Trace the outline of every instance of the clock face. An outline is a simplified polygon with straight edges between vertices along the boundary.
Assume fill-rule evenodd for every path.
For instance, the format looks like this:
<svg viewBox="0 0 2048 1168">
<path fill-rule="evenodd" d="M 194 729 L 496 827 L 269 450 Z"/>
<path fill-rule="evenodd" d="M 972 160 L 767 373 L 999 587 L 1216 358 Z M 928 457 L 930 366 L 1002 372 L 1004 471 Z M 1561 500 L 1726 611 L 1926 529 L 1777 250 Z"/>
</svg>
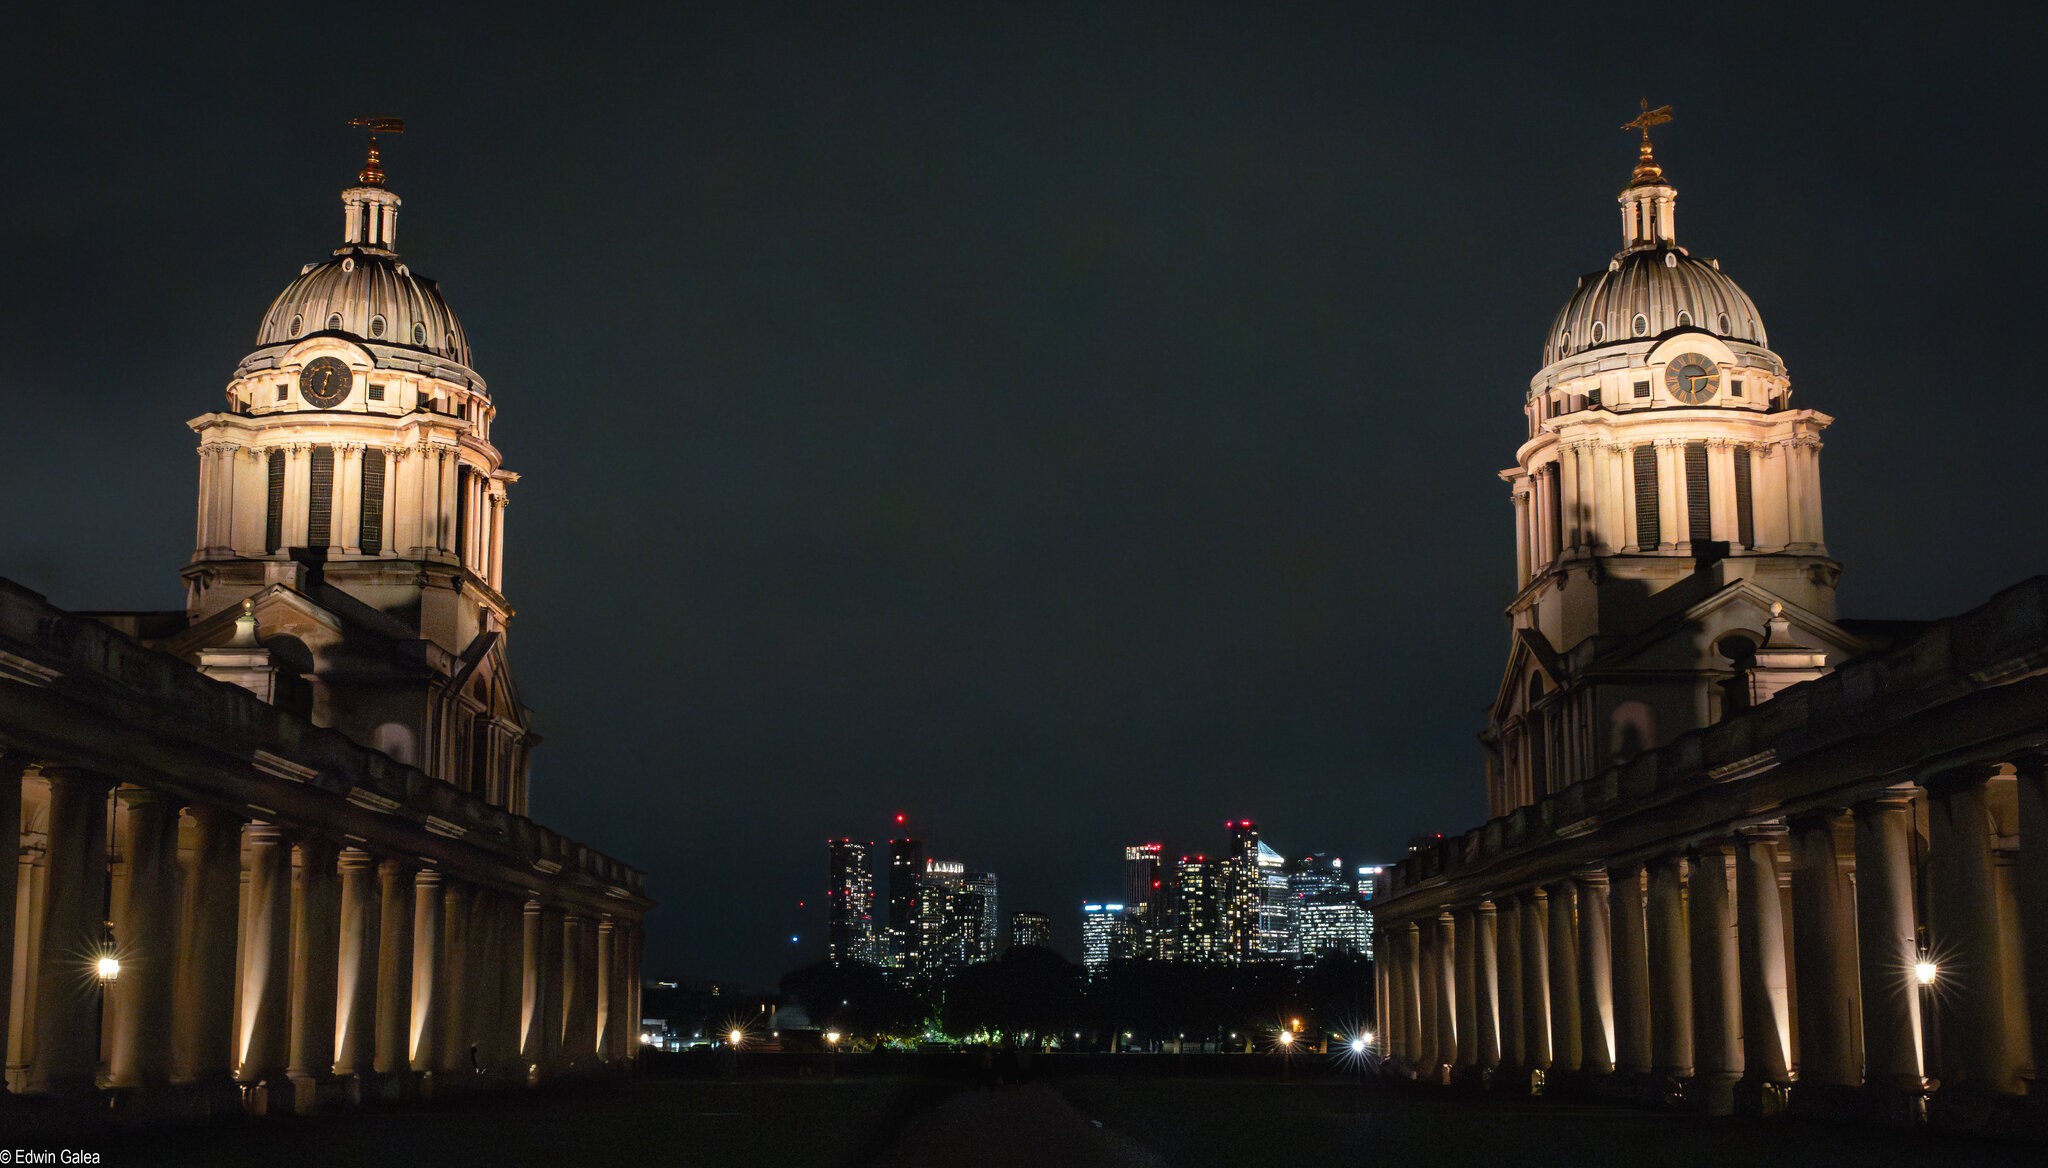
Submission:
<svg viewBox="0 0 2048 1168">
<path fill-rule="evenodd" d="M 324 356 L 315 359 L 304 366 L 299 379 L 299 388 L 302 395 L 309 403 L 324 408 L 333 406 L 346 397 L 352 386 L 353 376 L 348 366 L 334 357 Z"/>
<path fill-rule="evenodd" d="M 1711 400 L 1718 391 L 1719 376 L 1717 366 L 1710 357 L 1689 353 L 1674 357 L 1668 364 L 1666 377 L 1667 389 L 1676 400 L 1689 405 L 1703 404 Z"/>
</svg>

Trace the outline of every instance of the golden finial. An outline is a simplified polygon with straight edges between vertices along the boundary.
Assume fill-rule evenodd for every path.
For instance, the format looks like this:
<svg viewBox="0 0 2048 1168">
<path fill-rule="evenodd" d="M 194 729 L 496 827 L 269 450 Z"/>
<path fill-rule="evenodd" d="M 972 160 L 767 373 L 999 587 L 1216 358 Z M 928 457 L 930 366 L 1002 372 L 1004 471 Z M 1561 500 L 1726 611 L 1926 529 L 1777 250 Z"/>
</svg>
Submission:
<svg viewBox="0 0 2048 1168">
<path fill-rule="evenodd" d="M 1626 130 L 1641 130 L 1641 140 L 1638 163 L 1632 175 L 1632 182 L 1638 184 L 1662 181 L 1662 168 L 1654 161 L 1649 131 L 1652 126 L 1668 123 L 1673 120 L 1672 107 L 1668 104 L 1653 110 L 1648 106 L 1647 99 L 1642 99 L 1640 103 L 1641 112 L 1636 118 L 1619 128 Z"/>
<path fill-rule="evenodd" d="M 380 133 L 404 133 L 404 122 L 401 118 L 384 117 L 380 118 L 353 118 L 348 121 L 348 125 L 369 131 L 367 162 L 363 170 L 359 172 L 359 182 L 368 186 L 382 186 L 384 181 L 376 135 Z"/>
</svg>

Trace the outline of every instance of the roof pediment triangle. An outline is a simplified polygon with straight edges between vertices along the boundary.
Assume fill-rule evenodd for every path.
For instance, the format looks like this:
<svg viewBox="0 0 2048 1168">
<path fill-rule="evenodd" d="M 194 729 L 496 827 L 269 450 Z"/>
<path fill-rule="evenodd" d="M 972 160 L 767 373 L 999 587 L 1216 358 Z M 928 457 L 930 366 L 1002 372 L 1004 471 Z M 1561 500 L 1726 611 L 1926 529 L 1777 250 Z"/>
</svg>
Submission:
<svg viewBox="0 0 2048 1168">
<path fill-rule="evenodd" d="M 1697 637 L 1701 631 L 1718 627 L 1729 630 L 1740 628 L 1762 635 L 1770 618 L 1773 604 L 1782 605 L 1786 617 L 1803 641 L 1827 652 L 1831 666 L 1868 650 L 1869 645 L 1819 614 L 1794 603 L 1748 579 L 1736 579 L 1682 609 L 1670 612 L 1601 654 L 1588 664 L 1589 671 L 1640 664 L 1669 648 L 1674 637 Z"/>
<path fill-rule="evenodd" d="M 1532 672 L 1540 674 L 1553 689 L 1562 685 L 1563 669 L 1560 657 L 1541 632 L 1530 627 L 1515 630 L 1515 637 L 1502 679 L 1490 708 L 1492 722 L 1497 723 L 1504 717 L 1524 679 Z"/>
</svg>

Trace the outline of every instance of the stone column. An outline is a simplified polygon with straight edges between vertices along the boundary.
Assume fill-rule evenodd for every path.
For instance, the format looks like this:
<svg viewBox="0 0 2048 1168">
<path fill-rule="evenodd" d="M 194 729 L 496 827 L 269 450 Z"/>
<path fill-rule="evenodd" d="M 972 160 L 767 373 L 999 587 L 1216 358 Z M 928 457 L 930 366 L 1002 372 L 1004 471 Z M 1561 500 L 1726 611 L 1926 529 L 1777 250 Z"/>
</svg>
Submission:
<svg viewBox="0 0 2048 1168">
<path fill-rule="evenodd" d="M 441 872 L 424 868 L 414 874 L 414 905 L 412 940 L 410 1066 L 414 1071 L 431 1072 L 438 1066 L 444 1007 L 442 956 L 444 902 Z"/>
<path fill-rule="evenodd" d="M 376 878 L 376 861 L 368 852 L 358 848 L 344 848 L 340 854 L 340 917 L 335 1072 L 362 1079 L 375 1069 L 380 953 L 378 933 L 381 917 Z"/>
<path fill-rule="evenodd" d="M 1497 1032 L 1501 1064 L 1521 1069 L 1529 1067 L 1525 1052 L 1525 1028 L 1523 1022 L 1523 971 L 1521 933 L 1522 902 L 1520 898 L 1508 898 L 1503 902 L 1496 902 L 1499 911 L 1494 933 L 1498 956 L 1498 973 L 1495 989 L 1498 1013 Z"/>
<path fill-rule="evenodd" d="M 1616 1062 L 1618 1071 L 1645 1075 L 1652 1067 L 1652 1014 L 1650 1006 L 1649 947 L 1643 900 L 1642 868 L 1634 863 L 1613 868 L 1608 904 L 1616 946 L 1613 956 L 1612 978 Z"/>
<path fill-rule="evenodd" d="M 407 1071 L 411 1065 L 412 1003 L 415 902 L 412 869 L 400 860 L 386 859 L 377 864 L 379 886 L 378 905 L 374 1070 L 381 1075 L 395 1075 Z"/>
<path fill-rule="evenodd" d="M 600 914 L 597 932 L 597 949 L 595 985 L 596 1001 L 596 1049 L 601 1059 L 607 1060 L 616 1057 L 615 1031 L 617 1022 L 613 1009 L 613 980 L 612 973 L 616 943 L 616 924 L 612 914 Z"/>
<path fill-rule="evenodd" d="M 194 805 L 185 812 L 194 822 L 194 845 L 186 874 L 181 933 L 181 956 L 174 976 L 176 1005 L 172 1025 L 179 1080 L 215 1091 L 224 1090 L 233 1081 L 239 1047 L 235 1008 L 240 897 L 242 819 L 218 806 Z"/>
<path fill-rule="evenodd" d="M 437 498 L 438 549 L 459 560 L 462 552 L 455 544 L 456 518 L 459 502 L 457 495 L 459 458 L 454 448 L 440 447 L 439 451 L 439 492 Z"/>
<path fill-rule="evenodd" d="M 1798 1010 L 1801 1085 L 1854 1087 L 1861 1083 L 1862 1060 L 1857 1045 L 1859 1009 L 1858 1001 L 1857 944 L 1852 898 L 1836 852 L 1836 811 L 1824 811 L 1793 819 L 1791 837 L 1794 932 L 1798 945 Z"/>
<path fill-rule="evenodd" d="M 120 978 L 114 987 L 109 1066 L 110 1085 L 118 1088 L 159 1087 L 168 1082 L 172 1068 L 172 999 L 177 958 L 177 804 L 156 790 L 125 786 L 116 796 L 125 813 L 124 849 L 128 873 L 118 914 L 117 943 L 121 961 Z"/>
<path fill-rule="evenodd" d="M 1647 979 L 1651 997 L 1652 1041 L 1651 1060 L 1653 1070 L 1663 1078 L 1679 1078 L 1693 1073 L 1693 1023 L 1694 1005 L 1687 923 L 1684 859 L 1674 856 L 1661 859 L 1649 868 L 1647 915 Z"/>
<path fill-rule="evenodd" d="M 541 1064 L 544 1060 L 541 1037 L 545 1028 L 544 1023 L 549 1014 L 548 1004 L 549 986 L 544 965 L 543 924 L 543 907 L 538 898 L 529 898 L 524 905 L 522 921 L 522 976 L 521 1057 L 529 1066 Z"/>
<path fill-rule="evenodd" d="M 2048 754 L 2034 753 L 2015 759 L 2020 846 L 2017 857 L 2016 894 L 2018 915 L 2023 925 L 2025 989 L 2031 1028 L 2031 1053 L 2038 1087 L 2048 1075 Z"/>
<path fill-rule="evenodd" d="M 1456 1030 L 1456 1065 L 1461 1069 L 1477 1067 L 1478 1063 L 1478 1021 L 1476 919 L 1472 909 L 1461 909 L 1439 920 L 1449 920 L 1451 930 L 1449 949 L 1452 955 L 1451 974 L 1453 1013 Z"/>
<path fill-rule="evenodd" d="M 448 879 L 443 889 L 442 949 L 437 994 L 445 1003 L 440 1012 L 443 1024 L 436 1068 L 458 1078 L 467 1076 L 471 1065 L 471 1044 L 476 1041 L 472 1026 L 473 994 L 476 988 L 472 983 L 471 922 L 472 890 L 460 880 Z"/>
<path fill-rule="evenodd" d="M 1515 519 L 1517 588 L 1525 587 L 1531 578 L 1532 560 L 1529 531 L 1529 494 L 1526 490 L 1514 489 L 1511 493 Z"/>
<path fill-rule="evenodd" d="M 1548 886 L 1548 936 L 1550 987 L 1551 1064 L 1557 1070 L 1578 1070 L 1582 1063 L 1578 937 L 1577 889 L 1571 880 L 1560 880 Z"/>
<path fill-rule="evenodd" d="M 1866 802 L 1855 807 L 1856 921 L 1865 1060 L 1865 1079 L 1872 1085 L 1914 1093 L 1925 1087 L 1919 988 L 1914 972 L 1918 957 L 1918 932 L 1914 913 L 1911 838 L 1914 829 L 1911 795 L 1895 794 Z"/>
<path fill-rule="evenodd" d="M 1614 1069 L 1612 956 L 1607 905 L 1609 878 L 1605 868 L 1584 868 L 1576 874 L 1578 918 L 1581 1044 L 1580 1069 L 1609 1075 Z"/>
<path fill-rule="evenodd" d="M 2002 1014 L 2007 996 L 2007 971 L 2000 957 L 1997 894 L 1991 850 L 1993 829 L 1985 788 L 1992 770 L 1974 767 L 1950 772 L 1929 783 L 1929 912 L 1933 952 L 1940 967 L 1940 985 L 1955 991 L 1937 993 L 1934 1000 L 1940 1032 L 1940 1065 L 1937 1075 L 1945 1092 L 2012 1093 L 2017 1087 Z"/>
<path fill-rule="evenodd" d="M 1789 1080 L 1790 1025 L 1785 942 L 1778 885 L 1777 840 L 1785 833 L 1782 827 L 1759 827 L 1744 830 L 1737 838 L 1737 927 L 1740 976 L 1744 1071 L 1747 1082 L 1783 1084 Z"/>
<path fill-rule="evenodd" d="M 338 846 L 320 835 L 308 835 L 295 847 L 290 984 L 291 1024 L 289 1072 L 300 1111 L 310 1110 L 317 1105 L 319 1085 L 331 1080 L 335 1056 L 340 885 L 336 869 Z"/>
<path fill-rule="evenodd" d="M 1418 971 L 1417 1011 L 1419 1041 L 1417 1059 L 1418 1068 L 1424 1076 L 1435 1080 L 1443 1060 L 1440 1052 L 1437 1005 L 1441 987 L 1437 930 L 1433 915 L 1410 924 L 1418 953 Z"/>
<path fill-rule="evenodd" d="M 81 773 L 45 770 L 48 787 L 46 882 L 42 899 L 35 1004 L 27 1021 L 35 1025 L 33 1054 L 26 1078 L 27 1092 L 82 1096 L 96 1090 L 95 1014 L 101 1004 L 91 970 L 103 940 L 107 875 L 106 830 L 108 781 Z"/>
<path fill-rule="evenodd" d="M 548 1074 L 557 1073 L 562 1069 L 563 1039 L 568 1017 L 567 986 L 563 980 L 565 957 L 566 913 L 561 909 L 543 905 L 541 920 L 541 943 L 542 983 L 548 987 L 540 1030 L 540 1064 Z"/>
<path fill-rule="evenodd" d="M 1738 946 L 1733 902 L 1728 889 L 1732 848 L 1724 842 L 1699 846 L 1691 855 L 1687 893 L 1693 994 L 1694 1074 L 1699 1081 L 1734 1080 L 1744 1070 Z"/>
<path fill-rule="evenodd" d="M 1523 1029 L 1522 1064 L 1532 1070 L 1546 1070 L 1552 1063 L 1549 969 L 1547 895 L 1537 887 L 1523 894 L 1518 914 L 1521 936 L 1523 978 L 1521 1016 Z"/>
<path fill-rule="evenodd" d="M 1436 916 L 1438 946 L 1437 1026 L 1438 1038 L 1438 1062 L 1454 1066 L 1461 1065 L 1466 1046 L 1469 1042 L 1469 1030 L 1461 1034 L 1459 1027 L 1458 955 L 1461 948 L 1455 920 L 1449 912 L 1441 912 Z"/>
<path fill-rule="evenodd" d="M 1476 1060 L 1482 1070 L 1491 1071 L 1501 1063 L 1499 988 L 1499 966 L 1497 906 L 1490 900 L 1481 902 L 1472 918 L 1476 926 L 1473 935 L 1473 982 Z"/>
<path fill-rule="evenodd" d="M 246 909 L 242 927 L 240 1023 L 241 1057 L 236 1076 L 245 1084 L 268 1083 L 280 1089 L 285 1081 L 289 1052 L 291 903 L 290 847 L 275 823 L 253 822 L 244 827 L 245 849 L 248 855 Z"/>
<path fill-rule="evenodd" d="M 17 900 L 20 887 L 22 784 L 29 757 L 23 753 L 0 750 L 0 838 L 9 845 L 0 856 L 0 1100 L 9 1094 L 5 1072 L 6 1055 L 11 1024 L 14 987 L 14 959 L 16 947 Z"/>
<path fill-rule="evenodd" d="M 355 555 L 360 554 L 361 530 L 361 476 L 363 443 L 336 443 L 334 450 L 334 465 L 335 477 L 331 493 L 330 538 L 330 552 Z"/>
</svg>

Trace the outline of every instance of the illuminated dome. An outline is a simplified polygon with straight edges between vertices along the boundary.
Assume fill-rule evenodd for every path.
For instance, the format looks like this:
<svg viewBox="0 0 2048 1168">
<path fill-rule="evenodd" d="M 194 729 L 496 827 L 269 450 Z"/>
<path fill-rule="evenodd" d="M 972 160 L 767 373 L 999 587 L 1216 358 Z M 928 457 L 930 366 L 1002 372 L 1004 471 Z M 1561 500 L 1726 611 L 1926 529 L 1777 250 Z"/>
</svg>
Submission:
<svg viewBox="0 0 2048 1168">
<path fill-rule="evenodd" d="M 379 186 L 364 185 L 344 191 L 345 240 L 330 260 L 307 265 L 265 312 L 257 338 L 258 347 L 292 343 L 316 333 L 340 333 L 362 341 L 432 353 L 471 367 L 469 347 L 463 328 L 433 280 L 413 274 L 393 249 L 399 197 Z"/>
<path fill-rule="evenodd" d="M 1619 195 L 1624 246 L 1605 270 L 1580 277 L 1576 290 L 1554 322 L 1544 347 L 1544 366 L 1595 349 L 1657 339 L 1676 330 L 1695 328 L 1723 338 L 1768 347 L 1767 335 L 1753 300 L 1720 269 L 1719 261 L 1698 259 L 1675 243 L 1675 191 L 1651 156 L 1646 130 L 1640 160 L 1629 185 Z"/>
<path fill-rule="evenodd" d="M 1755 302 L 1712 261 L 1700 260 L 1675 247 L 1638 250 L 1617 255 L 1608 269 L 1581 277 L 1576 291 L 1556 318 L 1544 352 L 1545 366 L 1591 349 L 1641 340 L 1653 340 L 1677 329 L 1698 328 L 1723 338 L 1769 345 Z"/>
</svg>

